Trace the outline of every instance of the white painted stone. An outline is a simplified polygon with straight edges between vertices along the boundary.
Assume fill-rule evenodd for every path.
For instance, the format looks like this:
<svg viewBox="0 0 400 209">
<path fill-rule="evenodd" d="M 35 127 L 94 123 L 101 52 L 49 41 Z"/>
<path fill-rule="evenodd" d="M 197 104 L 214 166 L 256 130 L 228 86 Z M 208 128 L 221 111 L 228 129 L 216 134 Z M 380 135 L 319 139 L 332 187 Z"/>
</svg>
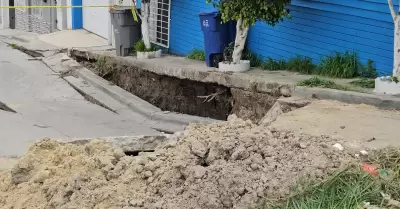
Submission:
<svg viewBox="0 0 400 209">
<path fill-rule="evenodd" d="M 400 82 L 398 83 L 392 81 L 390 76 L 385 76 L 387 77 L 379 77 L 375 79 L 375 88 L 374 92 L 384 94 L 394 95 L 395 94 L 400 94 Z"/>
<path fill-rule="evenodd" d="M 333 145 L 333 147 L 340 151 L 343 151 L 344 149 L 344 148 L 341 144 L 337 143 Z"/>
<path fill-rule="evenodd" d="M 161 50 L 157 50 L 155 53 L 155 58 L 160 58 L 162 55 L 162 50 L 160 49 Z"/>
<path fill-rule="evenodd" d="M 240 62 L 239 63 L 235 63 L 231 62 L 232 63 L 224 62 L 220 62 L 219 65 L 218 71 L 223 72 L 244 72 L 250 70 L 250 61 L 248 60 L 240 60 Z"/>
<path fill-rule="evenodd" d="M 140 59 L 150 59 L 155 57 L 155 53 L 157 52 L 153 51 L 151 52 L 137 52 L 137 58 Z"/>
</svg>

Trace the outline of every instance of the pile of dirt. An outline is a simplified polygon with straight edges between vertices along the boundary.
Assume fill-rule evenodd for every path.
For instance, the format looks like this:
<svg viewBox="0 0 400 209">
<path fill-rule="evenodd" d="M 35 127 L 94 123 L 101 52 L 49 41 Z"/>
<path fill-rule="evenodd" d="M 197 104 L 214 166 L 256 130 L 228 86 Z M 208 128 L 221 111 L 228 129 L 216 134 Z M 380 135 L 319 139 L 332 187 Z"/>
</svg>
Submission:
<svg viewBox="0 0 400 209">
<path fill-rule="evenodd" d="M 142 153 L 138 156 L 126 156 L 121 149 L 111 147 L 101 141 L 93 141 L 85 145 L 62 144 L 51 140 L 44 140 L 32 146 L 29 151 L 10 172 L 0 174 L 0 208 L 99 208 L 126 208 L 165 208 L 169 209 L 186 208 L 252 208 L 264 197 L 273 198 L 283 197 L 289 194 L 291 185 L 301 177 L 314 178 L 321 178 L 343 166 L 353 159 L 357 146 L 324 136 L 316 137 L 305 135 L 297 135 L 291 132 L 271 130 L 263 126 L 257 126 L 249 122 L 231 116 L 228 121 L 206 125 L 196 124 L 189 125 L 177 141 L 169 141 L 152 153 Z M 340 143 L 345 146 L 345 151 L 339 151 L 331 146 L 336 143 Z"/>
</svg>

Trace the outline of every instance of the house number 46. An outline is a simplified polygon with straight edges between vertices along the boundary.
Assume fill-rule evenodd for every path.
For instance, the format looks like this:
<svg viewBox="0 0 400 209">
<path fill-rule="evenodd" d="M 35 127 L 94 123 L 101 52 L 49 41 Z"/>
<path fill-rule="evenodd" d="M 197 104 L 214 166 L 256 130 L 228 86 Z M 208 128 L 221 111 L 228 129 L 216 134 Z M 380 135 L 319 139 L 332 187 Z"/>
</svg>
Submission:
<svg viewBox="0 0 400 209">
<path fill-rule="evenodd" d="M 208 20 L 204 20 L 203 23 L 204 28 L 205 27 L 209 27 L 209 25 Z"/>
</svg>

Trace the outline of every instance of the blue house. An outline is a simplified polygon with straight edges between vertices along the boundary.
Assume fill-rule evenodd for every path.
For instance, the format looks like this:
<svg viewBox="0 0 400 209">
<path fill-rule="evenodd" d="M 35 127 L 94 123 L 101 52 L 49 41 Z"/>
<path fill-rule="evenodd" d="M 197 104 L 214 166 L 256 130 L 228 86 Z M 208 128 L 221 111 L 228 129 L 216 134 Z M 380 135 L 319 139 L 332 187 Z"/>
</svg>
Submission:
<svg viewBox="0 0 400 209">
<path fill-rule="evenodd" d="M 298 54 L 312 58 L 315 62 L 319 61 L 320 57 L 336 51 L 353 51 L 357 53 L 364 64 L 369 59 L 374 61 L 378 72 L 382 74 L 391 74 L 393 61 L 393 44 L 394 28 L 387 1 L 383 0 L 292 0 L 290 7 L 291 19 L 272 27 L 260 22 L 251 28 L 248 39 L 248 46 L 251 51 L 263 57 L 270 57 L 274 59 L 288 59 Z M 200 26 L 198 14 L 201 10 L 212 7 L 203 0 L 171 0 L 170 48 L 171 53 L 186 55 L 193 49 L 203 49 L 203 36 Z"/>
</svg>

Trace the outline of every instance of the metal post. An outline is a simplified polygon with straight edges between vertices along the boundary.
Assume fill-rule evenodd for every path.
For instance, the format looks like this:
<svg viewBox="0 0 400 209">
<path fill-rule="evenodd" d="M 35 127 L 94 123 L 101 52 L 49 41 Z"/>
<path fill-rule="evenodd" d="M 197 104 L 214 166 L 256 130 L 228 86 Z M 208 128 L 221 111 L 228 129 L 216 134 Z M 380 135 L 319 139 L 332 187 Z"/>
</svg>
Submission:
<svg viewBox="0 0 400 209">
<path fill-rule="evenodd" d="M 28 32 L 32 32 L 33 30 L 32 12 L 32 9 L 30 7 L 27 9 L 28 25 Z M 32 0 L 26 0 L 26 2 L 28 6 L 32 6 Z"/>
</svg>

